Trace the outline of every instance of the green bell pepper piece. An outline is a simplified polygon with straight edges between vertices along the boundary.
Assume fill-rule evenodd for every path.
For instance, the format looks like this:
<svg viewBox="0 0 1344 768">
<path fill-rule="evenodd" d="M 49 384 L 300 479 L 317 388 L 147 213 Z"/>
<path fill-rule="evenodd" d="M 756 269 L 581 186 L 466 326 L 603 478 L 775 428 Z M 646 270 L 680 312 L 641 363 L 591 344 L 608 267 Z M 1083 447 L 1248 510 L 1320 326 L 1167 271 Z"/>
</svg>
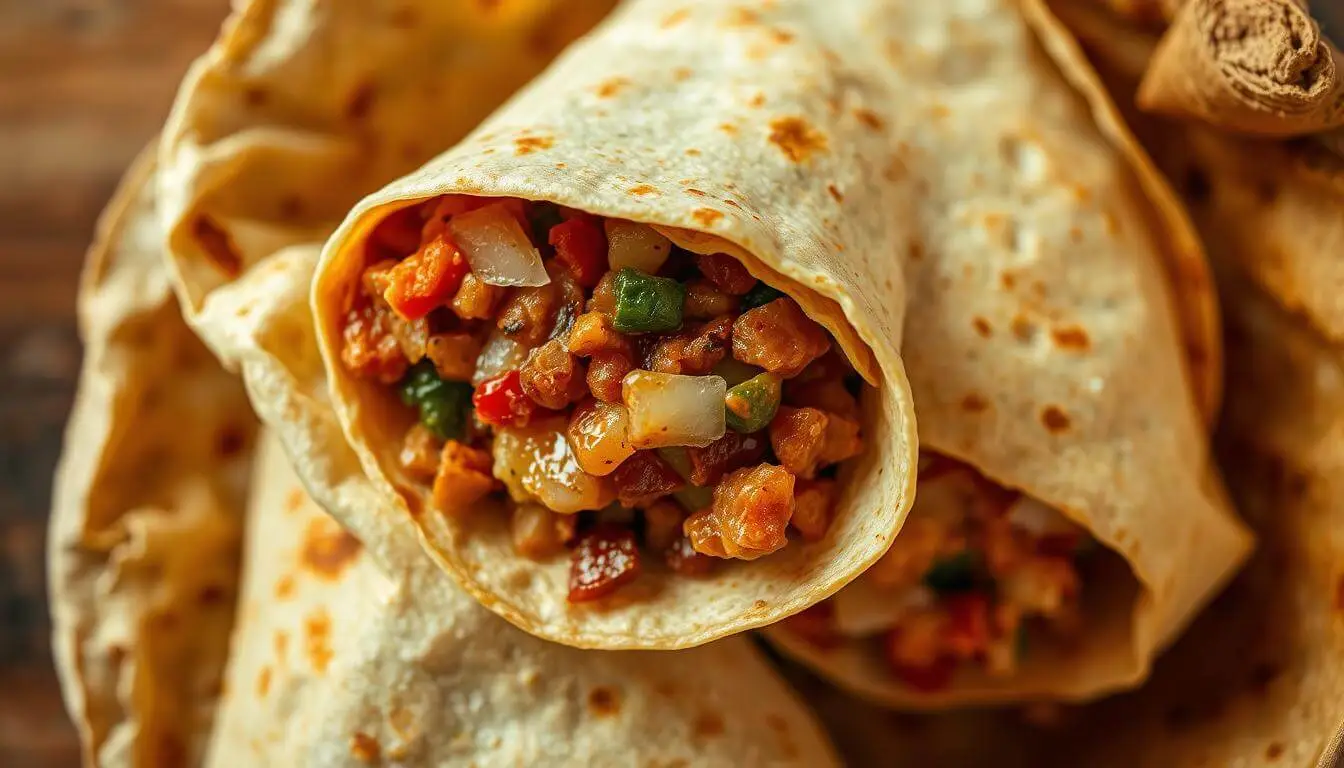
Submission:
<svg viewBox="0 0 1344 768">
<path fill-rule="evenodd" d="M 726 422 L 728 427 L 740 433 L 753 433 L 765 428 L 774 417 L 780 404 L 782 381 L 778 376 L 767 372 L 758 375 L 729 389 L 725 398 Z"/>
<path fill-rule="evenodd" d="M 923 575 L 923 582 L 927 587 L 939 593 L 953 593 L 969 591 L 977 587 L 978 577 L 978 558 L 973 550 L 965 550 L 954 555 L 940 559 Z"/>
<path fill-rule="evenodd" d="M 624 333 L 676 331 L 681 326 L 686 290 L 685 286 L 672 279 L 648 275 L 632 267 L 626 267 L 618 271 L 614 282 L 615 304 L 613 328 Z"/>
<path fill-rule="evenodd" d="M 444 440 L 459 439 L 465 434 L 471 408 L 472 386 L 466 382 L 449 381 L 441 379 L 431 361 L 422 360 L 410 369 L 398 385 L 401 402 L 418 409 L 420 422 L 435 435 Z"/>
</svg>

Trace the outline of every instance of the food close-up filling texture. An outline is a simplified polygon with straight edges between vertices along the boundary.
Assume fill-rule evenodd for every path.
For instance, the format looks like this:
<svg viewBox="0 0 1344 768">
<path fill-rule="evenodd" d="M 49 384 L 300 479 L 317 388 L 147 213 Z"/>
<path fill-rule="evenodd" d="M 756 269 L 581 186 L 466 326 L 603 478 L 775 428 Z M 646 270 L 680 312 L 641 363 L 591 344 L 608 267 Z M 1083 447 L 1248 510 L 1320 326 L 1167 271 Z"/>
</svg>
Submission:
<svg viewBox="0 0 1344 768">
<path fill-rule="evenodd" d="M 1078 641 L 1084 628 L 1081 607 L 1087 566 L 1100 546 L 1087 531 L 1047 504 L 994 483 L 969 465 L 926 450 L 921 457 L 917 495 L 909 516 L 888 552 L 852 585 L 825 602 L 787 620 L 786 629 L 820 648 L 834 648 L 853 638 L 878 644 L 893 677 L 912 689 L 930 693 L 948 688 L 958 671 L 973 669 L 998 678 L 1012 676 L 1035 646 L 1047 644 L 1064 650 Z"/>
<path fill-rule="evenodd" d="M 366 242 L 366 267 L 345 311 L 340 362 L 355 376 L 387 386 L 417 418 L 405 434 L 398 462 L 405 474 L 426 485 L 435 511 L 453 517 L 484 514 L 486 497 L 504 498 L 516 553 L 540 561 L 569 554 L 569 603 L 602 599 L 653 570 L 689 578 L 710 574 L 727 560 L 749 561 L 825 537 L 837 504 L 837 466 L 864 451 L 858 377 L 828 333 L 790 297 L 759 280 L 729 254 L 691 254 L 648 225 L 589 214 L 544 202 L 447 195 L 399 210 L 380 221 Z"/>
</svg>

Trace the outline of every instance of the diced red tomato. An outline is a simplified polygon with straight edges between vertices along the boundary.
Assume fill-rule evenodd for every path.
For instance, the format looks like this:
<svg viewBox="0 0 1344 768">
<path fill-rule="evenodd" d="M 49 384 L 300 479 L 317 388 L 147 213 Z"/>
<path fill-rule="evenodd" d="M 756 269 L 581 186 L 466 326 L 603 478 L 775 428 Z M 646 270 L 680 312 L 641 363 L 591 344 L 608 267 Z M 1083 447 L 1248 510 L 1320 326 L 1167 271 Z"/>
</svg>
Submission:
<svg viewBox="0 0 1344 768">
<path fill-rule="evenodd" d="M 425 316 L 436 307 L 451 301 L 470 266 L 457 246 L 442 235 L 396 265 L 390 272 L 390 283 L 384 295 L 388 303 L 400 316 L 409 321 L 417 320 Z"/>
<path fill-rule="evenodd" d="M 986 650 L 991 639 L 990 622 L 990 601 L 986 595 L 978 593 L 968 593 L 950 596 L 945 599 L 949 620 L 946 631 L 945 646 L 958 658 L 975 658 Z"/>
<path fill-rule="evenodd" d="M 605 234 L 600 226 L 589 218 L 580 216 L 571 218 L 551 228 L 548 235 L 548 241 L 556 250 L 556 260 L 565 265 L 573 274 L 577 282 L 585 288 L 594 288 L 607 270 L 607 244 Z"/>
<path fill-rule="evenodd" d="M 946 689 L 950 683 L 957 664 L 955 659 L 945 656 L 939 658 L 930 665 L 921 667 L 901 664 L 895 664 L 893 668 L 897 678 L 914 690 L 927 693 L 933 693 Z"/>
<path fill-rule="evenodd" d="M 786 630 L 813 646 L 822 649 L 829 649 L 838 646 L 842 639 L 834 625 L 834 609 L 830 603 L 823 601 L 812 606 L 799 613 L 784 619 L 781 624 Z"/>
<path fill-rule="evenodd" d="M 572 603 L 592 601 L 609 595 L 623 585 L 637 578 L 641 570 L 640 557 L 634 532 L 629 529 L 614 525 L 602 525 L 582 534 L 571 556 L 571 565 L 568 600 Z"/>
<path fill-rule="evenodd" d="M 640 450 L 624 461 L 612 474 L 620 503 L 629 507 L 643 506 L 680 488 L 683 484 L 683 480 L 673 467 L 657 456 L 655 452 L 650 450 Z"/>
<path fill-rule="evenodd" d="M 525 426 L 538 406 L 524 392 L 518 370 L 513 369 L 482 382 L 473 393 L 472 400 L 477 417 L 485 423 L 497 426 L 511 425 L 516 426 Z"/>
</svg>

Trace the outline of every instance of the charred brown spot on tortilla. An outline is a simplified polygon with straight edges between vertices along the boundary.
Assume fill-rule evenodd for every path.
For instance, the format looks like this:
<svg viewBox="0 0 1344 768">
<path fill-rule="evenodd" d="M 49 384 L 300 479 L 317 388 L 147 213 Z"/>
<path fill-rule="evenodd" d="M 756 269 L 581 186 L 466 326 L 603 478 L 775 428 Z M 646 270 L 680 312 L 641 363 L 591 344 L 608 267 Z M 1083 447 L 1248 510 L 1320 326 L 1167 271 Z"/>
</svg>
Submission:
<svg viewBox="0 0 1344 768">
<path fill-rule="evenodd" d="M 873 130 L 882 130 L 885 124 L 882 118 L 877 114 L 871 110 L 864 108 L 859 108 L 854 110 L 855 117 L 865 126 Z"/>
<path fill-rule="evenodd" d="M 770 33 L 773 40 L 782 45 L 792 42 L 797 37 L 790 31 L 774 28 Z"/>
<path fill-rule="evenodd" d="M 286 574 L 277 580 L 274 591 L 276 599 L 285 600 L 293 596 L 295 588 L 295 580 L 292 574 Z"/>
<path fill-rule="evenodd" d="M 764 94 L 758 92 L 747 102 L 747 106 L 753 108 L 759 108 L 765 105 L 766 99 Z"/>
<path fill-rule="evenodd" d="M 597 686 L 590 691 L 588 697 L 588 707 L 593 714 L 600 717 L 613 716 L 619 713 L 620 704 L 618 691 L 606 686 Z"/>
<path fill-rule="evenodd" d="M 705 739 L 714 738 L 720 736 L 724 733 L 725 727 L 722 717 L 713 712 L 701 712 L 693 722 L 693 734 L 696 738 Z"/>
<path fill-rule="evenodd" d="M 609 98 L 615 95 L 621 90 L 631 83 L 628 78 L 617 76 L 609 79 L 600 84 L 596 89 L 596 93 L 599 98 Z"/>
<path fill-rule="evenodd" d="M 352 756 L 362 762 L 372 764 L 378 762 L 381 757 L 381 749 L 380 744 L 376 738 L 363 732 L 356 732 L 351 736 L 350 751 Z"/>
<path fill-rule="evenodd" d="M 831 197 L 838 203 L 842 203 L 844 199 L 843 195 L 834 184 L 827 184 L 827 190 Z"/>
<path fill-rule="evenodd" d="M 654 195 L 658 194 L 658 190 L 652 186 L 644 183 L 628 189 L 629 194 L 640 196 L 650 195 Z"/>
<path fill-rule="evenodd" d="M 1056 346 L 1062 349 L 1080 352 L 1085 351 L 1090 348 L 1090 339 L 1085 330 L 1079 326 L 1066 326 L 1052 329 L 1051 334 Z"/>
<path fill-rule="evenodd" d="M 307 498 L 303 491 L 299 489 L 293 489 L 287 494 L 284 506 L 286 512 L 294 512 L 300 509 L 304 504 Z"/>
<path fill-rule="evenodd" d="M 693 211 L 692 216 L 693 220 L 698 224 L 706 228 L 713 227 L 719 220 L 723 218 L 723 214 L 716 210 L 708 208 L 698 208 Z"/>
<path fill-rule="evenodd" d="M 719 126 L 720 130 L 729 135 L 736 135 L 740 129 L 733 123 L 725 122 Z"/>
<path fill-rule="evenodd" d="M 984 318 L 980 316 L 975 316 L 972 320 L 972 325 L 977 334 L 984 338 L 990 337 L 992 333 L 992 328 L 989 322 Z"/>
<path fill-rule="evenodd" d="M 306 529 L 301 554 L 301 563 L 318 576 L 329 580 L 337 578 L 340 574 L 354 559 L 362 548 L 361 542 L 329 517 L 322 516 L 311 521 Z"/>
<path fill-rule="evenodd" d="M 662 20 L 661 27 L 665 29 L 671 28 L 678 25 L 686 20 L 690 15 L 690 10 L 683 8 L 672 12 Z"/>
<path fill-rule="evenodd" d="M 1252 668 L 1248 684 L 1249 690 L 1258 695 L 1263 695 L 1269 687 L 1283 672 L 1283 668 L 1278 662 L 1261 661 Z"/>
<path fill-rule="evenodd" d="M 304 624 L 305 640 L 304 648 L 308 659 L 314 671 L 319 674 L 324 673 L 332 660 L 333 654 L 331 646 L 331 619 L 325 609 L 319 609 L 305 618 Z"/>
<path fill-rule="evenodd" d="M 228 592 L 225 587 L 218 585 L 207 585 L 200 590 L 197 595 L 197 603 L 203 606 L 211 606 L 221 604 L 224 600 Z"/>
<path fill-rule="evenodd" d="M 1081 243 L 1083 239 L 1083 233 L 1080 227 L 1074 226 L 1069 229 L 1069 238 L 1074 243 Z"/>
<path fill-rule="evenodd" d="M 288 642 L 289 638 L 288 633 L 284 630 L 277 630 L 273 637 L 273 645 L 277 659 L 277 661 L 283 662 L 287 652 Z"/>
<path fill-rule="evenodd" d="M 207 215 L 199 215 L 192 222 L 192 235 L 213 264 L 229 278 L 237 277 L 242 271 L 242 259 L 228 234 Z"/>
<path fill-rule="evenodd" d="M 514 140 L 515 148 L 515 155 L 520 156 L 526 155 L 538 150 L 547 150 L 553 147 L 554 141 L 553 137 L 541 136 L 534 137 L 530 136 L 519 137 Z"/>
<path fill-rule="evenodd" d="M 929 117 L 935 120 L 943 120 L 951 114 L 950 109 L 944 104 L 940 103 L 936 103 L 929 109 Z"/>
<path fill-rule="evenodd" d="M 694 188 L 689 188 L 685 190 L 686 194 L 693 196 L 700 197 L 706 197 L 709 195 L 707 193 L 701 190 Z"/>
<path fill-rule="evenodd" d="M 1071 421 L 1067 414 L 1057 406 L 1051 405 L 1042 410 L 1041 416 L 1041 420 L 1046 429 L 1052 433 L 1058 434 L 1068 430 L 1071 425 Z"/>
<path fill-rule="evenodd" d="M 770 123 L 769 141 L 795 163 L 803 162 L 813 154 L 825 151 L 827 144 L 826 136 L 813 128 L 801 117 L 789 116 L 777 118 Z"/>
<path fill-rule="evenodd" d="M 1285 746 L 1281 743 L 1276 741 L 1269 744 L 1266 749 L 1265 756 L 1268 761 L 1277 761 L 1283 754 L 1285 750 Z"/>
<path fill-rule="evenodd" d="M 1017 314 L 1011 321 L 1010 328 L 1014 336 L 1020 341 L 1024 343 L 1029 343 L 1035 340 L 1039 330 L 1038 326 L 1031 320 L 1022 314 Z"/>
<path fill-rule="evenodd" d="M 725 17 L 722 26 L 727 27 L 752 26 L 760 23 L 760 18 L 757 13 L 749 9 L 739 7 L 731 10 Z"/>
<path fill-rule="evenodd" d="M 365 81 L 355 88 L 346 102 L 345 115 L 348 120 L 355 122 L 359 122 L 365 119 L 371 110 L 377 94 L 377 86 L 371 81 Z"/>
<path fill-rule="evenodd" d="M 981 395 L 974 393 L 969 393 L 962 398 L 961 405 L 962 409 L 970 413 L 979 413 L 988 409 L 989 404 Z"/>
<path fill-rule="evenodd" d="M 257 695 L 262 698 L 266 697 L 269 691 L 272 678 L 272 670 L 270 666 L 263 666 L 259 672 L 256 684 Z"/>
<path fill-rule="evenodd" d="M 908 167 L 904 158 L 894 155 L 889 160 L 883 171 L 884 178 L 893 182 L 898 181 L 908 175 Z"/>
<path fill-rule="evenodd" d="M 269 93 L 263 88 L 259 86 L 249 86 L 243 90 L 244 103 L 253 108 L 265 106 L 269 101 Z"/>
<path fill-rule="evenodd" d="M 673 70 L 673 79 L 678 82 L 682 82 L 688 79 L 692 76 L 693 72 L 691 69 L 684 67 L 680 67 Z"/>
</svg>

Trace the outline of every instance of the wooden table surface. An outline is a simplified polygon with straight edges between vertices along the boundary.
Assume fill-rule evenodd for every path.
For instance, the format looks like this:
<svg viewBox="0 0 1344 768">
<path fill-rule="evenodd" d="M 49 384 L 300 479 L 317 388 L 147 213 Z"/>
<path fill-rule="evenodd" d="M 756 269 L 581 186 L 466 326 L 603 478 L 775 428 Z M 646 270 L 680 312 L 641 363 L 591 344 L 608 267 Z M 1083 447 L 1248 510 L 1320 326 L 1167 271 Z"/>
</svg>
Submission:
<svg viewBox="0 0 1344 768">
<path fill-rule="evenodd" d="M 0 766 L 31 768 L 79 765 L 76 736 L 63 708 L 51 664 L 43 556 L 53 466 L 58 456 L 80 358 L 73 314 L 76 279 L 97 216 L 129 161 L 160 127 L 178 83 L 190 61 L 207 47 L 227 11 L 228 0 L 0 0 L 0 299 Z"/>
</svg>

